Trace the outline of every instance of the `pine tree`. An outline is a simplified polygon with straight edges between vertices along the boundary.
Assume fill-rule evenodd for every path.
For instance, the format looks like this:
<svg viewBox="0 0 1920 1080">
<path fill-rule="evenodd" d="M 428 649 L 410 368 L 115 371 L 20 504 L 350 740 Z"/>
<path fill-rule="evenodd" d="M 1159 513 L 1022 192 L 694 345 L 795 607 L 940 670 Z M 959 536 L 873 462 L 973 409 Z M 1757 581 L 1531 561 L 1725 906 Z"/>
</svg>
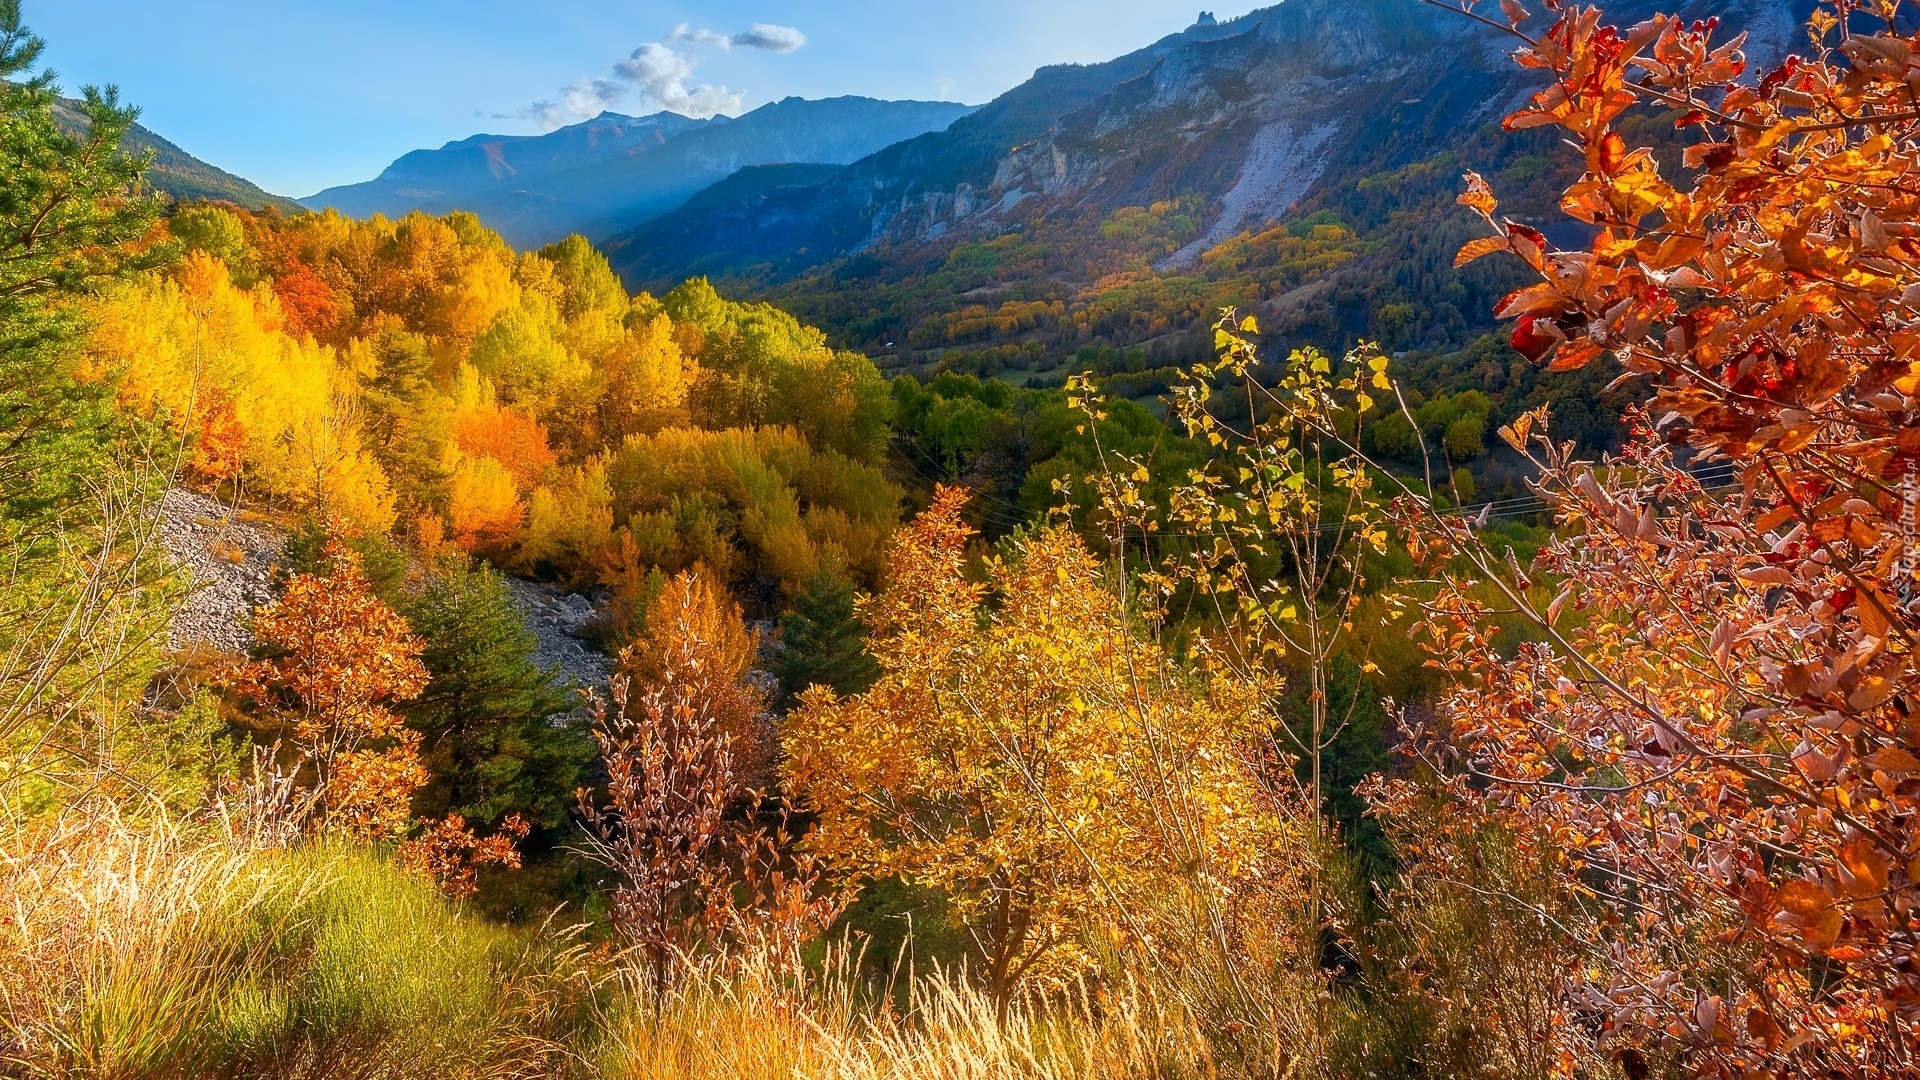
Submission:
<svg viewBox="0 0 1920 1080">
<path fill-rule="evenodd" d="M 152 473 L 126 470 L 115 445 L 125 433 L 114 419 L 112 378 L 81 379 L 77 367 L 78 346 L 87 328 L 75 301 L 170 254 L 165 245 L 135 246 L 157 218 L 158 202 L 139 188 L 147 161 L 119 150 L 136 117 L 111 90 L 86 89 L 75 116 L 55 117 L 59 101 L 51 73 L 33 74 L 45 45 L 22 26 L 19 0 L 0 0 L 0 211 L 0 742 L 27 725 L 80 716 L 79 702 L 92 695 L 133 691 L 155 663 L 155 644 L 164 626 L 152 587 L 160 570 L 138 535 L 155 486 Z M 43 747 L 59 740 L 45 729 L 37 739 Z"/>
<path fill-rule="evenodd" d="M 366 351 L 357 359 L 370 373 L 361 386 L 361 405 L 368 447 L 394 482 L 403 507 L 410 515 L 436 508 L 435 490 L 446 480 L 449 470 L 441 459 L 451 408 L 433 384 L 433 359 L 427 338 L 410 332 L 395 320 L 387 320 L 367 339 L 352 346 Z"/>
<path fill-rule="evenodd" d="M 456 553 L 437 562 L 427 588 L 404 603 L 405 614 L 427 645 L 422 657 L 432 677 L 428 690 L 410 709 L 408 722 L 424 736 L 424 753 L 432 777 L 417 799 L 422 815 L 459 814 L 473 824 L 490 827 L 514 812 L 549 830 L 564 825 L 568 798 L 581 783 L 594 751 L 582 732 L 552 725 L 549 718 L 569 710 L 574 701 L 552 672 L 535 663 L 536 642 L 499 573 Z"/>
<path fill-rule="evenodd" d="M 133 245 L 156 221 L 159 203 L 139 188 L 148 160 L 121 152 L 120 142 L 133 125 L 137 111 L 120 106 L 116 90 L 87 88 L 78 109 L 85 132 L 66 131 L 54 112 L 58 99 L 51 72 L 32 74 L 45 45 L 22 26 L 20 0 L 0 0 L 0 159 L 8 163 L 0 193 L 0 339 L 0 509 L 9 524 L 35 526 L 59 516 L 80 500 L 80 487 L 103 460 L 111 428 L 110 386 L 74 378 L 72 352 L 85 327 L 67 302 L 161 259 L 165 249 L 134 250 Z"/>
<path fill-rule="evenodd" d="M 795 598 L 794 610 L 782 618 L 783 651 L 775 671 L 781 683 L 785 704 L 791 706 L 805 690 L 814 685 L 828 686 L 841 696 L 863 693 L 880 677 L 880 668 L 864 645 L 865 627 L 857 615 L 854 586 L 843 576 L 823 570 L 809 581 L 806 590 Z"/>
</svg>

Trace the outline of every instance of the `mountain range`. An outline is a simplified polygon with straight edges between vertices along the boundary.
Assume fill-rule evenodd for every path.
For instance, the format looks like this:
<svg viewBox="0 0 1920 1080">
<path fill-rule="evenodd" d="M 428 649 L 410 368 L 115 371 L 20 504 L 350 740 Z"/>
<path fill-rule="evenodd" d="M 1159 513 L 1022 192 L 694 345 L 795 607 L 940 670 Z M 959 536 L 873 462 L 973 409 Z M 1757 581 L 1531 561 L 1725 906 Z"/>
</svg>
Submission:
<svg viewBox="0 0 1920 1080">
<path fill-rule="evenodd" d="M 659 285 L 698 271 L 774 282 L 851 255 L 940 247 L 1021 231 L 1042 219 L 1092 210 L 1110 211 L 1193 195 L 1207 202 L 1206 228 L 1162 260 L 1165 266 L 1191 265 L 1208 249 L 1244 230 L 1261 231 L 1319 188 L 1443 153 L 1517 104 L 1530 85 L 1489 28 L 1414 0 L 1293 0 L 1222 23 L 1206 16 L 1186 31 L 1104 64 L 1051 67 L 946 129 L 894 145 L 832 173 L 757 172 L 607 240 L 615 265 L 633 285 Z M 1799 31 L 1812 0 L 1746 0 L 1729 16 L 1754 32 L 1748 51 L 1758 60 L 1783 53 Z M 1609 19 L 1623 23 L 1678 6 L 1688 18 L 1726 8 L 1725 3 L 1622 0 L 1607 6 Z"/>
<path fill-rule="evenodd" d="M 325 190 L 300 202 L 311 209 L 332 209 L 362 219 L 378 212 L 395 218 L 415 209 L 440 215 L 453 210 L 471 211 L 518 247 L 538 247 L 577 232 L 597 241 L 673 209 L 693 195 L 747 167 L 781 164 L 845 165 L 901 141 L 943 129 L 972 111 L 966 106 L 947 102 L 881 101 L 859 96 L 813 101 L 788 97 L 737 117 L 697 120 L 666 112 L 638 118 L 609 112 L 588 121 L 536 136 L 478 135 L 437 149 L 409 152 L 370 182 Z"/>
<path fill-rule="evenodd" d="M 1442 356 L 1468 348 L 1493 329 L 1493 302 L 1516 282 L 1489 262 L 1455 273 L 1451 256 L 1477 225 L 1453 203 L 1464 170 L 1487 174 L 1515 215 L 1541 223 L 1557 243 L 1584 243 L 1577 226 L 1557 221 L 1557 194 L 1580 170 L 1548 131 L 1505 133 L 1497 122 L 1539 86 L 1537 76 L 1515 67 L 1499 30 L 1417 0 L 1291 0 L 1223 22 L 1205 16 L 1187 29 L 1103 64 L 1051 66 L 978 109 L 952 103 L 784 99 L 734 119 L 607 115 L 539 136 L 480 136 L 403 156 L 374 181 L 326 191 L 300 202 L 354 215 L 470 210 L 523 249 L 579 231 L 600 245 L 630 287 L 657 291 L 701 274 L 733 293 L 773 301 L 826 330 L 835 342 L 909 371 L 943 367 L 1055 381 L 1068 364 L 1156 370 L 1208 349 L 1207 328 L 1224 306 L 1259 312 L 1271 336 L 1338 350 L 1362 339 Z M 1744 0 L 1735 13 L 1721 0 L 1677 0 L 1684 19 L 1721 13 L 1752 33 L 1746 46 L 1754 71 L 1768 70 L 1796 41 L 1815 0 Z M 1499 357 L 1454 361 L 1451 377 L 1496 391 Z M 1615 0 L 1606 15 L 1624 25 L 1676 6 L 1676 0 Z M 1673 140 L 1672 126 L 1649 122 L 1630 137 Z"/>
</svg>

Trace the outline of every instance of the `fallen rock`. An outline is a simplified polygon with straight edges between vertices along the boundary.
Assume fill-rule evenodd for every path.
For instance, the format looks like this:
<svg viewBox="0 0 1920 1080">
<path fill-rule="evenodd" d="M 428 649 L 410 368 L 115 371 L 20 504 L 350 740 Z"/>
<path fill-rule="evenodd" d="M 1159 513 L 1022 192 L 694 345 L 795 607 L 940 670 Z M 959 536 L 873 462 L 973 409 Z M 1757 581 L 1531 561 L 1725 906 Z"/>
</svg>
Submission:
<svg viewBox="0 0 1920 1080">
<path fill-rule="evenodd" d="M 558 670 L 561 675 L 581 688 L 606 698 L 613 672 L 613 660 L 588 647 L 580 639 L 583 630 L 596 614 L 593 604 L 584 595 L 560 593 L 548 586 L 508 576 L 506 582 L 513 599 L 525 615 L 527 626 L 537 641 L 536 662 L 543 668 Z"/>
<path fill-rule="evenodd" d="M 160 532 L 165 549 L 187 578 L 188 594 L 175 614 L 170 631 L 170 646 L 176 650 L 205 649 L 236 656 L 246 654 L 255 644 L 249 626 L 255 610 L 275 600 L 277 573 L 284 563 L 286 533 L 205 495 L 174 488 L 163 499 Z M 605 697 L 614 664 L 579 640 L 581 631 L 595 616 L 594 606 L 587 598 L 508 576 L 506 583 L 537 642 L 536 660 L 543 668 L 557 670 L 561 678 Z"/>
</svg>

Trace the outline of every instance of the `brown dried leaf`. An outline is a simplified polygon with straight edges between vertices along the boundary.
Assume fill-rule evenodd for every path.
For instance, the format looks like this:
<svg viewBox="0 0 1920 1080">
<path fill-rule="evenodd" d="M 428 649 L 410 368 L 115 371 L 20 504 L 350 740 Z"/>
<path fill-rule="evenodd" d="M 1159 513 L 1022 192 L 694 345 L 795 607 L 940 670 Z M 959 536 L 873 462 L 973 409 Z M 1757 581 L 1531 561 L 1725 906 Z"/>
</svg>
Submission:
<svg viewBox="0 0 1920 1080">
<path fill-rule="evenodd" d="M 1874 590 L 1870 590 L 1860 596 L 1857 605 L 1858 616 L 1862 633 L 1871 638 L 1885 641 L 1892 628 L 1886 613 L 1890 605 L 1884 596 Z"/>
<path fill-rule="evenodd" d="M 1779 566 L 1763 566 L 1740 571 L 1737 576 L 1743 581 L 1756 586 L 1785 586 L 1793 584 L 1795 579 L 1791 571 Z"/>
<path fill-rule="evenodd" d="M 1477 172 L 1468 172 L 1465 176 L 1467 190 L 1457 198 L 1458 203 L 1473 209 L 1490 219 L 1498 207 L 1498 202 L 1489 184 Z"/>
<path fill-rule="evenodd" d="M 1735 633 L 1734 625 L 1728 620 L 1722 619 L 1713 631 L 1710 644 L 1718 664 L 1724 667 L 1730 662 Z"/>
<path fill-rule="evenodd" d="M 1462 267 L 1488 255 L 1510 250 L 1510 242 L 1506 236 L 1497 236 L 1476 239 L 1463 246 L 1457 255 L 1454 264 L 1456 268 Z"/>
<path fill-rule="evenodd" d="M 1557 623 L 1561 613 L 1573 594 L 1574 589 L 1571 584 L 1560 592 L 1550 604 L 1547 611 L 1547 623 L 1550 627 Z"/>
<path fill-rule="evenodd" d="M 1908 751 L 1898 747 L 1884 747 L 1862 759 L 1870 768 L 1897 775 L 1901 774 L 1920 773 L 1920 758 Z"/>
</svg>

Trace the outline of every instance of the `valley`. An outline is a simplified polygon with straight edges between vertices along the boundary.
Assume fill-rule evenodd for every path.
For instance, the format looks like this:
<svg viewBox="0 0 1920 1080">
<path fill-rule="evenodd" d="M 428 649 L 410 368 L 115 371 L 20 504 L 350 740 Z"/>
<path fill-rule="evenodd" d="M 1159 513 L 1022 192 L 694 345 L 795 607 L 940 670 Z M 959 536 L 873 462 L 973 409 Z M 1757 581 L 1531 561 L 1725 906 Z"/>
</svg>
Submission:
<svg viewBox="0 0 1920 1080">
<path fill-rule="evenodd" d="M 1920 539 L 1920 4 L 1893 0 L 1287 0 L 1215 12 L 1080 0 L 984 0 L 967 10 L 717 0 L 676 23 L 672 5 L 254 6 L 96 0 L 100 17 L 0 0 L 0 1077 L 4 1080 L 1388 1080 L 1762 1080 L 1920 1076 Z M 203 142 L 295 187 L 289 199 L 187 152 Z M 132 86 L 65 84 L 49 58 Z"/>
</svg>

